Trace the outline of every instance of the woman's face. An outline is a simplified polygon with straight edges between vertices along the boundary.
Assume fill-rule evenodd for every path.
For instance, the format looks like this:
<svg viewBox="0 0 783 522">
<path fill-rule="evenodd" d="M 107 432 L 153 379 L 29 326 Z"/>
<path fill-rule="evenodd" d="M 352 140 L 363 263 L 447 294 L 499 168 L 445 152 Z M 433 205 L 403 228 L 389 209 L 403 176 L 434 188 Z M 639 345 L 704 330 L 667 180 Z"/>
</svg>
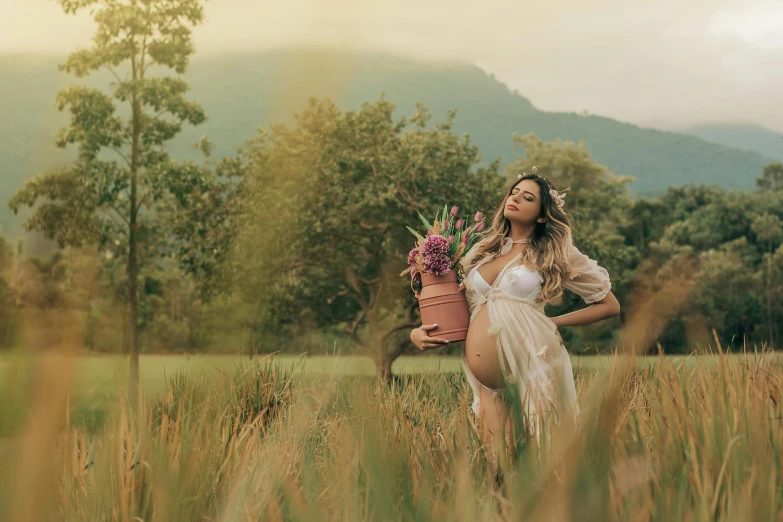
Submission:
<svg viewBox="0 0 783 522">
<path fill-rule="evenodd" d="M 534 223 L 541 214 L 541 201 L 539 185 L 534 181 L 530 179 L 525 179 L 515 185 L 505 203 L 504 210 L 504 217 L 510 220 L 524 224 Z"/>
</svg>

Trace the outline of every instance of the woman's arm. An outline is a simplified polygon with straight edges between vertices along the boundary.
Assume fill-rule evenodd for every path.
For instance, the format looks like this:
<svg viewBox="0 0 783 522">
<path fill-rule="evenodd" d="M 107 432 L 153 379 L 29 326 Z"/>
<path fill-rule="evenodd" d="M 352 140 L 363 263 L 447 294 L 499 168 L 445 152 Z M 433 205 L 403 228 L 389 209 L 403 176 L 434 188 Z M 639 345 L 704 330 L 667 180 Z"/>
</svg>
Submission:
<svg viewBox="0 0 783 522">
<path fill-rule="evenodd" d="M 604 298 L 582 309 L 576 311 L 550 318 L 558 327 L 588 324 L 616 316 L 620 314 L 620 305 L 613 293 L 610 290 Z"/>
</svg>

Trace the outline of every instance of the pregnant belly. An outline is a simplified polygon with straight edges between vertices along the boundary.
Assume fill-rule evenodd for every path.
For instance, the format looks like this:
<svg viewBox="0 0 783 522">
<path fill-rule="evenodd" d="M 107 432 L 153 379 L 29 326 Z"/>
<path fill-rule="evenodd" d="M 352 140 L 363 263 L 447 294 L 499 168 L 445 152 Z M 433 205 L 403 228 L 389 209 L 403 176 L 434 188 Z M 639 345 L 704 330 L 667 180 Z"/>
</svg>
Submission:
<svg viewBox="0 0 783 522">
<path fill-rule="evenodd" d="M 487 307 L 485 303 L 479 310 L 470 325 L 467 334 L 465 344 L 465 354 L 468 367 L 479 382 L 487 387 L 496 389 L 504 386 L 505 382 L 503 377 L 497 350 L 496 337 L 488 334 L 488 330 L 491 325 Z"/>
</svg>

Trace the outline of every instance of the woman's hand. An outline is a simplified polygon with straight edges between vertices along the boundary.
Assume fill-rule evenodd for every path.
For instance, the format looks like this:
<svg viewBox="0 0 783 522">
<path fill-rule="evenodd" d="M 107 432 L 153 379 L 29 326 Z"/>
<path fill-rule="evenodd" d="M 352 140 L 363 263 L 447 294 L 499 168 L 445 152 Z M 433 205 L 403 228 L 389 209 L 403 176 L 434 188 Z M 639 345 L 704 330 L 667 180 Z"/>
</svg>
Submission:
<svg viewBox="0 0 783 522">
<path fill-rule="evenodd" d="M 427 332 L 437 327 L 437 324 L 433 324 L 429 325 L 423 325 L 412 330 L 410 334 L 410 338 L 414 345 L 415 345 L 422 351 L 438 347 L 448 343 L 450 341 L 443 339 L 429 336 Z"/>
</svg>

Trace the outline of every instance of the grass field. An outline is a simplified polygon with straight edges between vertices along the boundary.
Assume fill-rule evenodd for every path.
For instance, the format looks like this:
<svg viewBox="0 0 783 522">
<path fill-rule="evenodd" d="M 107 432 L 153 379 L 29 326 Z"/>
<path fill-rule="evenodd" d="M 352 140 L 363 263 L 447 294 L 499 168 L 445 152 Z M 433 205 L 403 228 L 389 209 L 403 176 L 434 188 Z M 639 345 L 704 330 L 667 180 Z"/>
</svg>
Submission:
<svg viewBox="0 0 783 522">
<path fill-rule="evenodd" d="M 233 374 L 237 368 L 254 363 L 271 363 L 284 372 L 290 372 L 295 380 L 314 375 L 372 378 L 376 373 L 374 362 L 367 356 L 301 356 L 273 354 L 250 357 L 223 355 L 147 355 L 140 358 L 141 388 L 150 395 L 164 392 L 174 376 L 184 374 L 190 378 L 203 379 L 207 384 L 219 382 L 218 377 Z M 85 419 L 88 425 L 93 426 L 104 419 L 109 410 L 116 409 L 119 395 L 127 390 L 129 361 L 127 357 L 96 355 L 73 358 L 72 380 L 69 390 L 73 421 L 78 423 Z M 23 356 L 0 356 L 0 384 L 6 397 L 17 396 L 24 401 L 24 390 L 33 385 L 28 380 L 37 373 L 36 360 Z M 396 359 L 392 371 L 397 375 L 430 375 L 443 372 L 463 373 L 459 357 L 451 356 L 405 356 Z M 572 363 L 575 373 L 610 369 L 612 356 L 600 355 L 596 356 L 573 356 Z M 697 364 L 708 366 L 716 363 L 719 357 L 712 355 L 694 356 L 667 356 L 666 360 L 675 366 L 693 367 Z M 639 367 L 653 367 L 660 363 L 660 357 L 636 357 Z M 17 407 L 17 401 L 10 401 L 10 407 Z"/>
<path fill-rule="evenodd" d="M 286 371 L 292 371 L 296 376 L 312 374 L 330 374 L 369 377 L 375 375 L 375 365 L 369 357 L 359 356 L 301 356 L 275 354 L 250 357 L 225 355 L 149 355 L 140 357 L 140 372 L 143 388 L 149 391 L 159 391 L 165 388 L 171 376 L 182 371 L 193 377 L 210 377 L 232 371 L 240 365 L 268 360 Z M 74 392 L 82 394 L 96 394 L 100 396 L 115 397 L 117 392 L 127 388 L 128 357 L 96 355 L 75 358 L 74 379 Z M 397 359 L 392 368 L 394 373 L 406 375 L 439 372 L 462 372 L 459 356 L 404 356 Z M 10 375 L 34 371 L 34 360 L 21 356 L 0 356 L 0 386 L 12 379 Z M 612 355 L 572 356 L 572 365 L 575 371 L 607 370 L 611 365 Z M 714 364 L 719 360 L 717 355 L 678 356 L 666 356 L 666 360 L 676 366 L 684 364 L 689 367 Z M 660 358 L 655 356 L 636 357 L 639 367 L 654 366 L 660 363 Z M 730 360 L 742 355 L 729 355 Z M 767 357 L 777 357 L 775 353 Z"/>
<path fill-rule="evenodd" d="M 503 462 L 505 485 L 493 490 L 475 416 L 468 410 L 472 395 L 456 358 L 418 357 L 399 359 L 393 369 L 403 377 L 391 387 L 376 380 L 371 360 L 355 357 L 266 358 L 212 357 L 142 357 L 145 398 L 136 423 L 116 395 L 125 387 L 127 359 L 119 357 L 0 359 L 0 378 L 7 394 L 0 410 L 4 438 L 0 440 L 0 520 L 132 521 L 433 520 L 633 521 L 710 520 L 762 521 L 783 519 L 782 367 L 776 353 L 759 357 L 727 356 L 648 358 L 577 357 L 573 359 L 582 413 L 577 424 L 549 423 L 541 439 L 532 436 L 519 424 L 514 448 Z M 517 401 L 510 401 L 516 423 L 522 420 Z"/>
</svg>

